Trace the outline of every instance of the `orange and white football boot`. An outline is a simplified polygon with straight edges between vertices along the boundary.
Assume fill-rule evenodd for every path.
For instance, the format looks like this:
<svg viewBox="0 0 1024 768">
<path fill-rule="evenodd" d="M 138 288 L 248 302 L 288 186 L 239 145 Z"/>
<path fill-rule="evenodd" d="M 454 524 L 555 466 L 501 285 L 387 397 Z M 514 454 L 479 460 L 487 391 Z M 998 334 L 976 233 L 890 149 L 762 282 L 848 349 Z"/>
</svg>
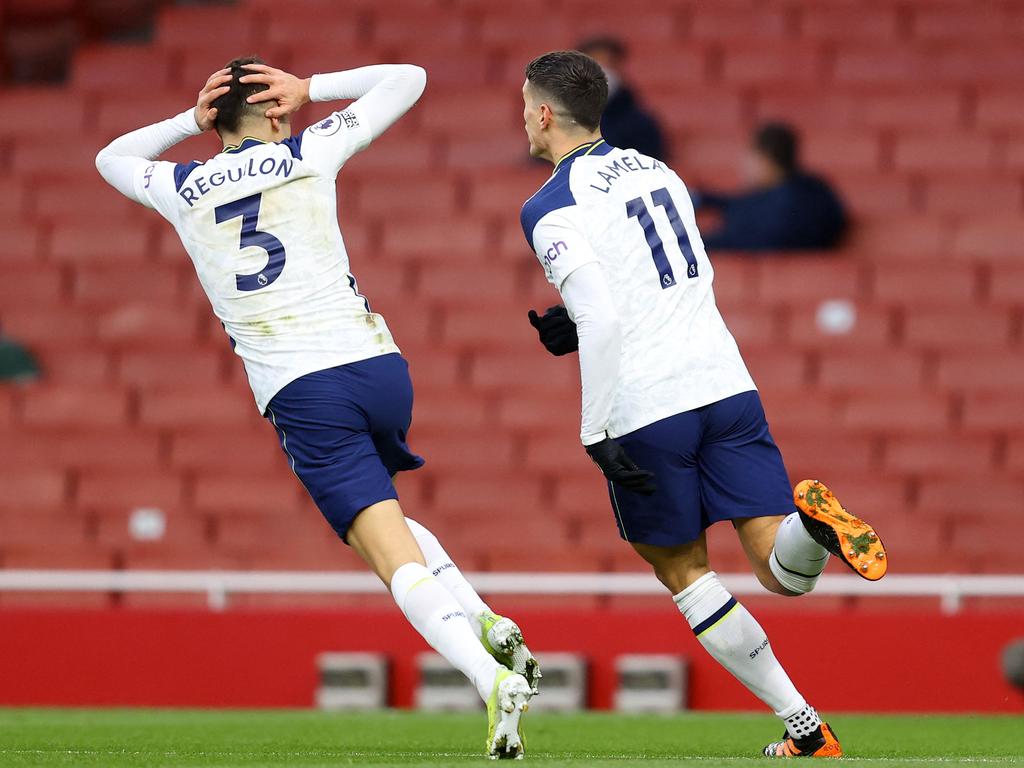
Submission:
<svg viewBox="0 0 1024 768">
<path fill-rule="evenodd" d="M 812 538 L 832 554 L 838 557 L 858 575 L 870 581 L 877 581 L 885 575 L 887 568 L 887 558 L 882 542 L 871 526 L 848 512 L 825 485 L 815 480 L 804 480 L 797 485 L 794 491 L 794 501 L 806 529 Z"/>
<path fill-rule="evenodd" d="M 837 738 L 829 725 L 823 722 L 814 732 L 800 739 L 794 739 L 786 731 L 782 741 L 774 742 L 767 745 L 763 751 L 764 756 L 772 758 L 810 757 L 821 758 L 839 758 L 843 756 L 842 748 Z"/>
</svg>

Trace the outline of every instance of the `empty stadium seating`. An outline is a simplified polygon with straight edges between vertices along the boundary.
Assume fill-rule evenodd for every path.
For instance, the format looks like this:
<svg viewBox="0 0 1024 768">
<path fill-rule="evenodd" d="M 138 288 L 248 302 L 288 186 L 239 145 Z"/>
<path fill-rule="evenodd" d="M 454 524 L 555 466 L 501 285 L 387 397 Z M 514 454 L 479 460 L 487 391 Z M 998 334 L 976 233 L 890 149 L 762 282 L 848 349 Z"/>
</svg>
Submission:
<svg viewBox="0 0 1024 768">
<path fill-rule="evenodd" d="M 695 183 L 731 184 L 747 132 L 759 118 L 788 118 L 804 131 L 809 162 L 833 178 L 857 219 L 847 245 L 840 252 L 808 255 L 712 253 L 719 301 L 758 382 L 792 477 L 819 476 L 882 531 L 895 571 L 1019 571 L 1024 519 L 1024 222 L 1024 1 L 1001 0 L 982 13 L 968 0 L 907 0 L 901 3 L 798 0 L 661 0 L 647 14 L 619 1 L 497 4 L 471 0 L 396 3 L 250 0 L 226 7 L 164 6 L 151 43 L 79 47 L 66 85 L 0 91 L 9 116 L 0 130 L 0 226 L 6 240 L 0 258 L 0 328 L 36 349 L 48 373 L 38 385 L 0 387 L 0 567 L 183 567 L 298 568 L 355 566 L 302 492 L 254 405 L 242 373 L 169 226 L 104 185 L 91 165 L 96 150 L 117 134 L 186 109 L 205 74 L 236 54 L 258 51 L 301 74 L 393 59 L 425 63 L 431 78 L 422 101 L 392 132 L 341 172 L 339 215 L 362 291 L 386 318 L 409 359 L 418 394 L 411 444 L 429 460 L 425 469 L 398 482 L 409 512 L 437 531 L 468 569 L 618 569 L 641 566 L 617 537 L 601 480 L 578 446 L 578 375 L 575 358 L 552 359 L 537 345 L 525 311 L 556 302 L 518 228 L 518 208 L 548 173 L 525 157 L 518 92 L 526 59 L 547 47 L 565 47 L 586 31 L 621 33 L 634 48 L 630 75 L 666 123 L 677 171 Z M 128 535 L 128 515 L 137 507 L 159 507 L 167 514 L 167 536 L 160 542 L 139 542 Z M 743 567 L 735 537 L 716 535 L 711 555 L 724 571 Z M 213 154 L 217 142 L 204 135 L 171 150 L 173 160 Z M 853 312 L 850 327 L 831 328 L 821 312 L 827 300 Z M 522 542 L 490 546 L 511 517 Z M 306 125 L 324 108 L 312 106 L 299 122 Z"/>
</svg>

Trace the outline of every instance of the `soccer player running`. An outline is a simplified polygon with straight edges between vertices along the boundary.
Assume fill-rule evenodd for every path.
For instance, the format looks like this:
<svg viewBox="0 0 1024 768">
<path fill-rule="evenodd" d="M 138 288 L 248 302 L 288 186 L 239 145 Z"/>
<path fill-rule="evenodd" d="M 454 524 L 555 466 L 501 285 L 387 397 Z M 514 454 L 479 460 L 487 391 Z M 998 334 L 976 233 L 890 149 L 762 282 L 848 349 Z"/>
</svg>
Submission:
<svg viewBox="0 0 1024 768">
<path fill-rule="evenodd" d="M 705 649 L 785 722 L 785 736 L 762 750 L 769 757 L 813 756 L 838 757 L 843 753 L 835 735 L 790 681 L 756 619 L 726 590 L 709 566 L 705 529 L 719 520 L 732 522 L 761 585 L 779 595 L 810 593 L 832 552 L 867 580 L 880 579 L 887 569 L 881 542 L 870 527 L 845 511 L 827 487 L 815 481 L 803 481 L 791 492 L 781 455 L 769 432 L 757 389 L 714 302 L 712 266 L 703 246 L 686 186 L 667 165 L 635 151 L 611 147 L 600 137 L 599 124 L 607 96 L 607 80 L 598 64 L 582 53 L 562 51 L 539 56 L 526 69 L 524 121 L 532 155 L 554 163 L 553 176 L 522 206 L 521 221 L 526 237 L 565 305 L 529 317 L 546 348 L 557 356 L 578 350 L 582 384 L 582 444 L 606 477 L 619 533 L 653 568 Z"/>
<path fill-rule="evenodd" d="M 334 529 L 385 583 L 407 619 L 429 644 L 472 681 L 489 709 L 487 752 L 491 757 L 522 757 L 520 720 L 541 674 L 515 623 L 490 611 L 427 528 L 404 516 L 392 479 L 396 472 L 417 469 L 424 463 L 405 443 L 414 399 L 407 366 L 382 316 L 374 313 L 358 290 L 338 223 L 335 178 L 346 161 L 377 138 L 415 104 L 425 87 L 426 71 L 412 65 L 379 65 L 301 79 L 251 58 L 236 59 L 207 79 L 194 108 L 116 139 L 97 155 L 97 168 L 119 192 L 161 214 L 175 227 L 215 312 L 243 363 L 258 407 L 275 428 L 289 464 Z M 208 161 L 183 164 L 154 161 L 161 153 L 187 137 L 214 129 L 223 141 L 224 150 Z M 357 100 L 293 137 L 288 117 L 306 101 Z"/>
</svg>

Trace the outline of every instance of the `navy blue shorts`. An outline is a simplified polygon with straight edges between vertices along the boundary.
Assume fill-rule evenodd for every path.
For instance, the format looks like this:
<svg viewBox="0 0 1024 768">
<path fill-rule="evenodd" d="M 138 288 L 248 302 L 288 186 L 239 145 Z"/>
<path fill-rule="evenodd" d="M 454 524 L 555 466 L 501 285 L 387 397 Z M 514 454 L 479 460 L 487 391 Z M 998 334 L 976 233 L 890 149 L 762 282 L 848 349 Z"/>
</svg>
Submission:
<svg viewBox="0 0 1024 768">
<path fill-rule="evenodd" d="M 694 541 L 714 522 L 762 516 L 790 514 L 794 507 L 791 488 L 780 451 L 771 436 L 758 392 L 750 391 L 658 421 L 617 439 L 639 468 L 654 472 L 657 491 L 649 498 L 609 484 L 609 492 L 620 533 L 626 541 L 659 546 L 672 546 Z"/>
<path fill-rule="evenodd" d="M 418 469 L 424 460 L 411 452 L 405 440 L 412 418 L 413 391 L 407 363 L 400 354 L 389 354 L 312 373 L 288 383 L 269 403 L 266 416 L 274 426 L 293 470 L 330 524 L 343 540 L 359 511 L 380 501 L 399 498 L 391 478 L 398 471 Z"/>
</svg>

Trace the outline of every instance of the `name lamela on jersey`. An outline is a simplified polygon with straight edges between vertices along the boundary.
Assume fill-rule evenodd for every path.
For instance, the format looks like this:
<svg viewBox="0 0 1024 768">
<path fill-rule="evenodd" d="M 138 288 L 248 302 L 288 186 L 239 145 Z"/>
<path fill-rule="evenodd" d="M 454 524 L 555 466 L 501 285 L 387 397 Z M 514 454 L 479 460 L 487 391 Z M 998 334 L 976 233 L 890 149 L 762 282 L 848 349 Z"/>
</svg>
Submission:
<svg viewBox="0 0 1024 768">
<path fill-rule="evenodd" d="M 617 158 L 614 162 L 607 164 L 602 168 L 597 169 L 596 174 L 604 181 L 603 186 L 591 181 L 589 186 L 604 193 L 609 193 L 614 182 L 625 174 L 638 171 L 645 171 L 658 170 L 664 173 L 666 169 L 664 164 L 653 158 L 637 155 L 624 155 Z"/>
<path fill-rule="evenodd" d="M 236 183 L 248 178 L 272 176 L 287 178 L 292 174 L 295 162 L 294 158 L 265 157 L 261 160 L 251 158 L 244 164 L 234 168 L 228 168 L 223 171 L 215 171 L 208 175 L 196 175 L 189 178 L 187 183 L 178 191 L 178 195 L 191 207 L 203 196 L 215 188 L 228 183 Z"/>
</svg>

